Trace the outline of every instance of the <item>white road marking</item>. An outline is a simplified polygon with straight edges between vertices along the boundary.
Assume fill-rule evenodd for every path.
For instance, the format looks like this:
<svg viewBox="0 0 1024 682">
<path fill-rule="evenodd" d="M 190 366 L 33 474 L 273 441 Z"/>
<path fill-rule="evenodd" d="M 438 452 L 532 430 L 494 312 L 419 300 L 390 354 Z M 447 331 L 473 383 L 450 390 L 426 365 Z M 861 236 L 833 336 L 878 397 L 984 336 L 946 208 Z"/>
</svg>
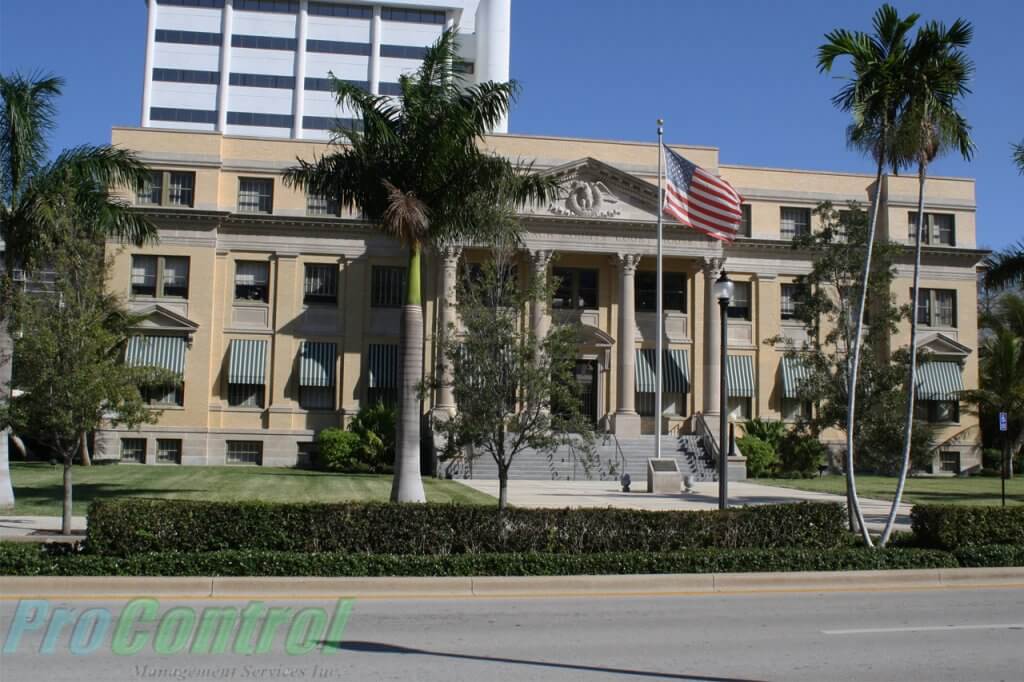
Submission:
<svg viewBox="0 0 1024 682">
<path fill-rule="evenodd" d="M 836 630 L 821 630 L 822 633 L 828 635 L 874 634 L 913 632 L 957 631 L 966 630 L 1024 630 L 1024 623 L 1016 624 L 986 624 L 964 625 L 924 626 L 912 626 L 885 628 L 844 629 Z"/>
</svg>

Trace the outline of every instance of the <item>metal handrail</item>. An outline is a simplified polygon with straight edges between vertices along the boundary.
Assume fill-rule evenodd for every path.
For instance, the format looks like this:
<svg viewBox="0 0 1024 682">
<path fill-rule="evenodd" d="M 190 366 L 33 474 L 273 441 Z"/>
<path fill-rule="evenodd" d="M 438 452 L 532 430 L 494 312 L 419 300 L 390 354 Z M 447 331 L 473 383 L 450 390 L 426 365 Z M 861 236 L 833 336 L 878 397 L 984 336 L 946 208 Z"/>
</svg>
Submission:
<svg viewBox="0 0 1024 682">
<path fill-rule="evenodd" d="M 714 436 L 713 432 L 707 423 L 703 413 L 699 412 L 694 415 L 696 431 L 707 454 L 711 457 L 713 461 L 717 461 L 719 451 L 717 441 Z"/>
</svg>

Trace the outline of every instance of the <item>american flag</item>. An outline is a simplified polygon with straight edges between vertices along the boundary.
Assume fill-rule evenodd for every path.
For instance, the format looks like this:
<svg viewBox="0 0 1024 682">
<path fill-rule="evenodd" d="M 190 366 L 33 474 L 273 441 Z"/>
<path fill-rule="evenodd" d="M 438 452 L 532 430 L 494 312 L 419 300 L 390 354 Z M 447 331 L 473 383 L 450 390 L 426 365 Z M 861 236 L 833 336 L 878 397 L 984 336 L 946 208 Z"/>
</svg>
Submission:
<svg viewBox="0 0 1024 682">
<path fill-rule="evenodd" d="M 683 224 L 721 241 L 732 242 L 736 236 L 742 217 L 742 199 L 729 183 L 697 166 L 665 146 L 667 172 L 665 194 L 664 212 Z"/>
</svg>

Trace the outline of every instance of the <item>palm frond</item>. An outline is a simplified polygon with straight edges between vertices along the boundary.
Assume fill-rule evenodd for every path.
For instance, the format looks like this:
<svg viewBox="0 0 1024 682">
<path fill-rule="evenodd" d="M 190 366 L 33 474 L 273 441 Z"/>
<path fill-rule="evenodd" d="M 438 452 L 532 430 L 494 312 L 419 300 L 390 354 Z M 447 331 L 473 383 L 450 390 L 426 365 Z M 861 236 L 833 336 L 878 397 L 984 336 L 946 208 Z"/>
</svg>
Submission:
<svg viewBox="0 0 1024 682">
<path fill-rule="evenodd" d="M 0 98 L 2 105 L 0 112 L 0 195 L 7 203 L 14 203 L 14 197 L 22 191 L 26 180 L 33 171 L 44 164 L 48 148 L 46 137 L 55 124 L 56 107 L 53 100 L 62 93 L 63 80 L 51 75 L 39 75 L 25 76 L 16 74 L 8 77 L 0 74 Z"/>
<path fill-rule="evenodd" d="M 424 243 L 429 224 L 428 209 L 424 202 L 415 196 L 414 192 L 401 190 L 386 180 L 382 180 L 388 194 L 388 204 L 382 215 L 382 228 L 407 248 Z"/>
<path fill-rule="evenodd" d="M 987 288 L 997 290 L 1024 284 L 1024 240 L 1006 249 L 991 254 L 985 261 L 985 270 L 984 283 Z"/>
<path fill-rule="evenodd" d="M 1020 174 L 1024 174 L 1024 140 L 1020 143 L 1013 145 L 1013 156 L 1014 162 L 1017 167 Z"/>
</svg>

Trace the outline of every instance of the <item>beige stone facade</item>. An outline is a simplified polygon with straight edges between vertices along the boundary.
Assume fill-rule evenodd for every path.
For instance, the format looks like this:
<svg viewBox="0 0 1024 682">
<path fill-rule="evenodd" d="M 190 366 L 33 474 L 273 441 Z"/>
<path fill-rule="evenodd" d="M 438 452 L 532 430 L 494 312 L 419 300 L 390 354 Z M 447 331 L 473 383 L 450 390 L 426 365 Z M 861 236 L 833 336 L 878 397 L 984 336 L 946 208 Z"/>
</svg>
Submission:
<svg viewBox="0 0 1024 682">
<path fill-rule="evenodd" d="M 188 465 L 260 460 L 264 465 L 294 465 L 320 429 L 345 423 L 388 379 L 379 362 L 380 349 L 398 343 L 399 310 L 388 297 L 406 261 L 401 248 L 353 215 L 326 215 L 301 192 L 284 186 L 280 174 L 298 158 L 313 158 L 325 146 L 304 141 L 231 137 L 220 134 L 117 128 L 112 142 L 133 150 L 162 175 L 143 208 L 160 227 L 160 243 L 139 249 L 115 247 L 111 287 L 148 316 L 144 334 L 188 337 L 180 405 L 165 404 L 158 424 L 135 433 L 104 431 L 98 440 L 103 455 L 120 457 L 127 437 L 133 453 L 148 462 L 177 460 Z M 626 438 L 655 431 L 649 395 L 636 391 L 645 371 L 637 349 L 654 348 L 656 321 L 648 292 L 655 266 L 657 148 L 655 144 L 495 134 L 485 146 L 509 157 L 533 160 L 538 170 L 565 175 L 568 187 L 559 201 L 523 212 L 525 237 L 518 270 L 522 276 L 539 267 L 554 268 L 570 284 L 556 301 L 534 307 L 529 316 L 531 325 L 544 327 L 554 318 L 579 320 L 586 330 L 579 351 L 598 423 Z M 720 314 L 708 288 L 723 266 L 738 284 L 747 309 L 730 316 L 730 355 L 747 358 L 753 395 L 730 400 L 729 408 L 750 416 L 781 419 L 794 405 L 784 403 L 780 365 L 784 350 L 762 342 L 781 333 L 799 339 L 805 331 L 782 318 L 784 286 L 810 270 L 810 257 L 790 248 L 788 231 L 817 228 L 812 210 L 821 201 L 869 203 L 872 176 L 719 165 L 717 148 L 674 146 L 684 157 L 729 179 L 750 207 L 749 233 L 728 246 L 666 222 L 664 254 L 675 298 L 665 317 L 665 345 L 685 362 L 686 391 L 666 398 L 668 432 L 691 432 L 695 413 L 718 413 L 717 331 Z M 930 178 L 925 212 L 937 215 L 925 252 L 922 286 L 935 292 L 921 342 L 959 366 L 965 387 L 977 387 L 976 266 L 985 253 L 976 250 L 974 182 L 968 179 Z M 454 314 L 444 303 L 460 264 L 483 257 L 480 251 L 427 253 L 424 270 L 425 368 L 436 365 L 434 336 Z M 980 462 L 976 415 L 941 405 L 940 445 L 933 470 L 974 467 Z M 908 219 L 916 204 L 916 181 L 900 177 L 886 180 L 881 235 L 908 244 Z M 264 342 L 263 396 L 243 395 L 229 385 L 237 381 L 231 341 Z M 320 387 L 309 387 L 302 343 L 334 344 L 333 369 L 320 368 Z M 899 265 L 895 294 L 900 304 L 910 300 L 910 253 Z M 423 413 L 455 408 L 448 394 L 427 400 Z M 898 346 L 909 341 L 909 324 L 893 342 Z"/>
</svg>

